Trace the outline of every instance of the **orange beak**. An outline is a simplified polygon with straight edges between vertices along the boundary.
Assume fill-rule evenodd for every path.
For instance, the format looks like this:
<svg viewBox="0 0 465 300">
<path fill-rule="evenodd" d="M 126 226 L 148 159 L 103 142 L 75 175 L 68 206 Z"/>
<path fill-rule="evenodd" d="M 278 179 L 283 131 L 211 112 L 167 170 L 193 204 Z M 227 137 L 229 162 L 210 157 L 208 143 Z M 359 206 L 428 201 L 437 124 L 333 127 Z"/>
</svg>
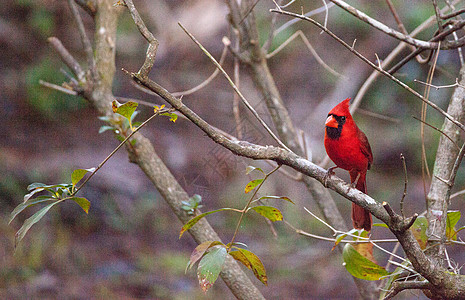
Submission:
<svg viewBox="0 0 465 300">
<path fill-rule="evenodd" d="M 329 127 L 336 128 L 339 126 L 339 125 L 336 119 L 331 115 L 326 119 L 325 126 Z"/>
</svg>

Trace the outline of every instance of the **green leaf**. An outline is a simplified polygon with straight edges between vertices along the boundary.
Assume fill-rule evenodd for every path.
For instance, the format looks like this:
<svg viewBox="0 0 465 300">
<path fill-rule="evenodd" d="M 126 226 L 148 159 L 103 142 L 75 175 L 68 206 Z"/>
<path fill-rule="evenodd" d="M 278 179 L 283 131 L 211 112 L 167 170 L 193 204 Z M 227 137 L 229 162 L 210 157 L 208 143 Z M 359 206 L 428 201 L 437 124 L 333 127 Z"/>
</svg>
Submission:
<svg viewBox="0 0 465 300">
<path fill-rule="evenodd" d="M 261 197 L 257 200 L 284 200 L 289 202 L 293 204 L 295 204 L 290 198 L 283 196 L 264 196 L 262 197 Z"/>
<path fill-rule="evenodd" d="M 121 115 L 129 120 L 131 120 L 131 118 L 133 114 L 137 108 L 138 107 L 138 103 L 130 101 L 129 101 L 123 104 L 119 104 L 115 99 L 112 103 L 113 109 L 114 112 L 117 113 Z"/>
<path fill-rule="evenodd" d="M 87 215 L 89 210 L 90 209 L 90 205 L 91 205 L 90 201 L 85 198 L 79 197 L 73 197 L 69 200 L 72 200 L 76 202 L 86 213 Z"/>
<path fill-rule="evenodd" d="M 248 268 L 252 270 L 256 278 L 262 282 L 263 284 L 267 285 L 267 277 L 265 268 L 263 264 L 259 258 L 252 252 L 248 250 L 240 248 L 234 247 L 239 250 L 235 251 L 230 251 L 230 255 L 236 260 L 242 263 Z"/>
<path fill-rule="evenodd" d="M 102 126 L 99 129 L 98 133 L 100 134 L 104 132 L 109 130 L 113 131 L 114 129 L 114 127 L 106 125 Z"/>
<path fill-rule="evenodd" d="M 269 206 L 256 206 L 248 208 L 255 211 L 264 217 L 272 221 L 273 222 L 277 221 L 281 221 L 283 220 L 283 216 L 281 212 L 276 208 Z"/>
<path fill-rule="evenodd" d="M 19 229 L 15 235 L 15 246 L 23 239 L 25 235 L 31 227 L 41 219 L 48 211 L 48 210 L 56 204 L 61 202 L 64 200 L 57 200 L 53 202 L 48 204 L 33 215 L 25 221 L 21 228 Z"/>
<path fill-rule="evenodd" d="M 87 172 L 94 172 L 95 170 L 95 168 L 92 168 L 88 169 L 77 169 L 73 171 L 71 177 L 72 185 L 73 189 L 77 183 L 85 176 Z"/>
<path fill-rule="evenodd" d="M 205 253 L 208 249 L 214 246 L 219 245 L 223 245 L 224 247 L 224 244 L 218 241 L 207 241 L 198 245 L 191 254 L 188 264 L 186 268 L 185 272 L 193 266 Z"/>
<path fill-rule="evenodd" d="M 428 228 L 428 222 L 425 216 L 418 216 L 411 228 L 410 229 L 412 232 L 415 238 L 419 244 L 421 249 L 425 249 L 427 245 L 427 242 L 428 238 L 426 234 L 427 226 Z"/>
<path fill-rule="evenodd" d="M 28 201 L 32 196 L 39 192 L 44 191 L 44 188 L 36 188 L 29 193 L 25 195 L 23 199 L 23 203 Z"/>
<path fill-rule="evenodd" d="M 29 191 L 39 188 L 48 186 L 46 185 L 48 184 L 41 183 L 34 183 L 30 184 L 27 188 L 28 192 Z"/>
<path fill-rule="evenodd" d="M 112 103 L 113 112 L 114 112 L 121 115 L 127 119 L 129 123 L 131 130 L 134 130 L 132 123 L 132 117 L 136 109 L 137 109 L 138 103 L 130 101 L 127 102 L 121 105 L 118 101 L 114 100 Z"/>
<path fill-rule="evenodd" d="M 255 170 L 259 171 L 265 175 L 266 175 L 264 171 L 260 168 L 252 166 L 247 166 L 246 169 L 246 175 L 250 174 L 251 172 Z"/>
<path fill-rule="evenodd" d="M 179 238 L 181 238 L 185 231 L 186 231 L 196 224 L 199 220 L 206 216 L 220 211 L 232 210 L 234 209 L 228 208 L 220 208 L 222 209 L 214 210 L 209 212 L 203 213 L 195 217 L 187 222 L 182 228 L 180 233 Z"/>
<path fill-rule="evenodd" d="M 33 199 L 30 199 L 26 202 L 24 202 L 20 204 L 11 212 L 8 224 L 10 224 L 16 216 L 20 213 L 25 209 L 36 204 L 48 201 L 56 201 L 56 198 L 52 198 L 49 196 L 40 196 Z"/>
<path fill-rule="evenodd" d="M 50 185 L 45 184 L 41 183 L 32 183 L 34 184 L 30 184 L 27 189 L 30 191 L 38 188 L 42 188 L 45 190 L 52 192 L 54 188 L 62 188 L 66 189 L 72 186 L 71 184 L 67 183 L 58 184 Z"/>
<path fill-rule="evenodd" d="M 336 236 L 336 240 L 334 245 L 331 250 L 332 252 L 336 247 L 343 239 L 349 235 L 357 235 L 359 230 L 354 228 L 347 232 L 340 234 Z"/>
<path fill-rule="evenodd" d="M 461 217 L 461 212 L 459 211 L 448 211 L 447 214 L 446 234 L 446 237 L 451 240 L 457 240 L 457 231 L 455 227 Z"/>
<path fill-rule="evenodd" d="M 264 179 L 255 179 L 257 180 L 253 180 L 248 183 L 245 188 L 245 193 L 247 193 L 254 189 L 256 186 L 262 183 Z"/>
<path fill-rule="evenodd" d="M 173 123 L 176 122 L 176 121 L 178 117 L 178 115 L 174 113 L 162 113 L 161 115 L 170 117 L 169 121 L 172 121 Z"/>
<path fill-rule="evenodd" d="M 202 259 L 200 260 L 197 272 L 199 283 L 203 291 L 205 292 L 213 285 L 222 269 L 226 258 L 227 252 L 226 248 L 221 246 L 217 246 L 210 249 L 210 251 L 204 255 Z"/>
<path fill-rule="evenodd" d="M 348 272 L 353 276 L 357 278 L 371 281 L 378 280 L 383 276 L 391 274 L 382 267 L 378 265 L 366 258 L 362 255 L 350 244 L 345 244 L 343 251 L 343 255 L 344 265 Z"/>
<path fill-rule="evenodd" d="M 389 228 L 387 224 L 383 223 L 374 223 L 373 226 L 380 227 Z"/>
</svg>

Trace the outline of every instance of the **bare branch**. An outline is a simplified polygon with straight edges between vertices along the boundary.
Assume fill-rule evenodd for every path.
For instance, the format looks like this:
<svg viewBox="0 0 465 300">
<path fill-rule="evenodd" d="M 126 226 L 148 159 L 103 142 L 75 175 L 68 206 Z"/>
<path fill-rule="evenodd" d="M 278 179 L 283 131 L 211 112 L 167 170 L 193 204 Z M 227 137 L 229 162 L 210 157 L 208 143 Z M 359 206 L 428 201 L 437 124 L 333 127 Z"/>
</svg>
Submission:
<svg viewBox="0 0 465 300">
<path fill-rule="evenodd" d="M 407 169 L 404 155 L 401 152 L 400 157 L 400 158 L 402 162 L 404 174 L 404 189 L 402 197 L 400 203 L 400 209 L 402 217 L 405 218 L 404 210 L 403 208 L 404 200 L 407 194 L 408 178 L 407 173 Z"/>
<path fill-rule="evenodd" d="M 318 54 L 311 44 L 307 38 L 301 30 L 298 30 L 290 37 L 283 43 L 272 52 L 266 55 L 267 60 L 268 59 L 272 57 L 278 53 L 292 41 L 297 37 L 300 37 L 303 41 L 306 46 L 315 58 L 319 64 L 329 72 L 335 76 L 339 77 L 343 75 L 340 74 L 325 63 Z"/>
<path fill-rule="evenodd" d="M 203 82 L 196 86 L 188 90 L 178 92 L 174 92 L 172 93 L 174 97 L 189 95 L 196 92 L 200 90 L 209 84 L 219 73 L 219 69 L 215 68 L 214 72 L 205 80 Z M 226 45 L 223 49 L 219 62 L 220 65 L 222 65 L 226 56 L 227 52 L 227 48 Z"/>
<path fill-rule="evenodd" d="M 57 85 L 52 83 L 46 82 L 42 80 L 39 80 L 39 84 L 44 86 L 61 92 L 67 94 L 76 96 L 78 93 L 72 89 Z"/>
<path fill-rule="evenodd" d="M 139 71 L 140 74 L 144 76 L 148 76 L 154 64 L 155 59 L 158 46 L 159 42 L 147 28 L 145 24 L 140 16 L 133 3 L 132 0 L 124 0 L 133 19 L 135 24 L 142 36 L 146 39 L 149 44 L 147 51 L 146 59 L 145 60 Z"/>
<path fill-rule="evenodd" d="M 451 137 L 450 137 L 440 129 L 424 121 L 419 118 L 415 117 L 417 116 L 412 116 L 414 119 L 419 121 L 423 123 L 429 127 L 441 133 L 442 134 L 452 142 L 453 142 L 457 149 L 461 149 L 460 148 L 455 141 L 453 141 Z"/>
<path fill-rule="evenodd" d="M 79 34 L 87 57 L 88 67 L 92 70 L 95 63 L 94 59 L 93 54 L 92 46 L 88 37 L 86 33 L 84 25 L 81 17 L 78 10 L 75 0 L 68 0 L 68 3 L 72 12 L 72 14 L 76 22 Z"/>
<path fill-rule="evenodd" d="M 231 86 L 232 86 L 234 90 L 239 96 L 244 104 L 252 113 L 255 117 L 270 135 L 281 147 L 289 151 L 291 151 L 272 131 L 259 115 L 256 111 L 242 94 L 234 83 L 218 62 L 214 58 L 195 38 L 192 34 L 185 29 L 179 22 L 179 25 L 186 33 L 199 47 L 222 73 L 228 81 Z"/>
<path fill-rule="evenodd" d="M 386 299 L 391 299 L 399 293 L 407 289 L 431 289 L 432 285 L 427 281 L 407 281 L 401 282 L 397 281 L 393 283 L 393 287 L 389 294 L 383 299 L 388 300 Z"/>
<path fill-rule="evenodd" d="M 55 50 L 59 54 L 63 61 L 74 74 L 80 81 L 84 79 L 85 78 L 85 74 L 79 63 L 77 61 L 69 52 L 64 46 L 58 38 L 54 37 L 51 37 L 47 39 L 49 43 L 53 46 Z"/>
<path fill-rule="evenodd" d="M 313 19 L 301 15 L 286 11 L 278 11 L 273 9 L 270 11 L 302 19 L 310 22 L 326 32 L 329 35 L 366 63 L 376 70 L 389 78 L 395 82 L 402 87 L 410 92 L 418 98 L 425 102 L 444 116 L 461 129 L 465 132 L 465 126 L 456 120 L 450 115 L 434 103 L 424 97 L 404 83 L 389 73 L 380 68 L 366 58 L 360 53 L 354 49 L 352 47 L 342 40 L 331 31 L 324 27 Z"/>
<path fill-rule="evenodd" d="M 413 38 L 389 27 L 382 23 L 372 18 L 341 0 L 330 0 L 338 6 L 342 8 L 354 16 L 370 25 L 375 28 L 397 39 L 422 49 L 437 49 L 438 47 L 436 41 L 424 41 Z M 441 49 L 453 49 L 461 47 L 461 43 L 453 42 L 444 42 Z M 465 26 L 465 22 L 460 22 L 459 28 L 453 31 L 456 31 Z M 448 33 L 449 35 L 452 31 Z"/>
</svg>

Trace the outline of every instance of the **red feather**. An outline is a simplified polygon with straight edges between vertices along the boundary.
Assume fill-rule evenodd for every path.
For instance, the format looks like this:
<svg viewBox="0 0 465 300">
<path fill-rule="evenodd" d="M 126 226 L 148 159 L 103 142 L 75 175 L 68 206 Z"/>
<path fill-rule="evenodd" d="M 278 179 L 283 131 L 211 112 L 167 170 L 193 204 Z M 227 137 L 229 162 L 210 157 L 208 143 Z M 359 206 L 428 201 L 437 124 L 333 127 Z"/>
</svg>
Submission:
<svg viewBox="0 0 465 300">
<path fill-rule="evenodd" d="M 349 105 L 350 97 L 337 105 L 329 112 L 326 124 L 324 143 L 327 154 L 336 165 L 338 167 L 348 171 L 351 179 L 351 183 L 357 182 L 355 187 L 364 193 L 367 193 L 366 184 L 366 172 L 370 169 L 373 159 L 371 148 L 367 138 L 363 132 L 357 127 L 349 111 Z M 354 228 L 370 231 L 372 226 L 372 218 L 370 213 L 363 208 L 353 203 L 352 206 L 352 218 Z"/>
</svg>

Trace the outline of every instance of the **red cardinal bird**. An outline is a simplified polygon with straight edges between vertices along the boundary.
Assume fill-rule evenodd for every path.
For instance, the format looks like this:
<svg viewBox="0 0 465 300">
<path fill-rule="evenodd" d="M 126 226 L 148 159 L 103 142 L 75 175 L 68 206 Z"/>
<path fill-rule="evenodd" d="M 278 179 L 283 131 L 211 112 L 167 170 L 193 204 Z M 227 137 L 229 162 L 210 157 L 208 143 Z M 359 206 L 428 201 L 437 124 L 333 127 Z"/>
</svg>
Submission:
<svg viewBox="0 0 465 300">
<path fill-rule="evenodd" d="M 325 132 L 324 143 L 326 151 L 331 160 L 336 164 L 336 167 L 331 168 L 327 171 L 331 174 L 332 169 L 338 167 L 343 169 L 349 171 L 351 182 L 356 188 L 364 193 L 367 193 L 366 182 L 366 173 L 372 164 L 373 158 L 371 148 L 366 136 L 356 125 L 349 111 L 349 105 L 350 97 L 340 103 L 332 109 L 329 113 L 325 123 Z M 370 212 L 352 202 L 352 218 L 354 228 L 370 231 L 372 226 L 372 218 Z"/>
</svg>

